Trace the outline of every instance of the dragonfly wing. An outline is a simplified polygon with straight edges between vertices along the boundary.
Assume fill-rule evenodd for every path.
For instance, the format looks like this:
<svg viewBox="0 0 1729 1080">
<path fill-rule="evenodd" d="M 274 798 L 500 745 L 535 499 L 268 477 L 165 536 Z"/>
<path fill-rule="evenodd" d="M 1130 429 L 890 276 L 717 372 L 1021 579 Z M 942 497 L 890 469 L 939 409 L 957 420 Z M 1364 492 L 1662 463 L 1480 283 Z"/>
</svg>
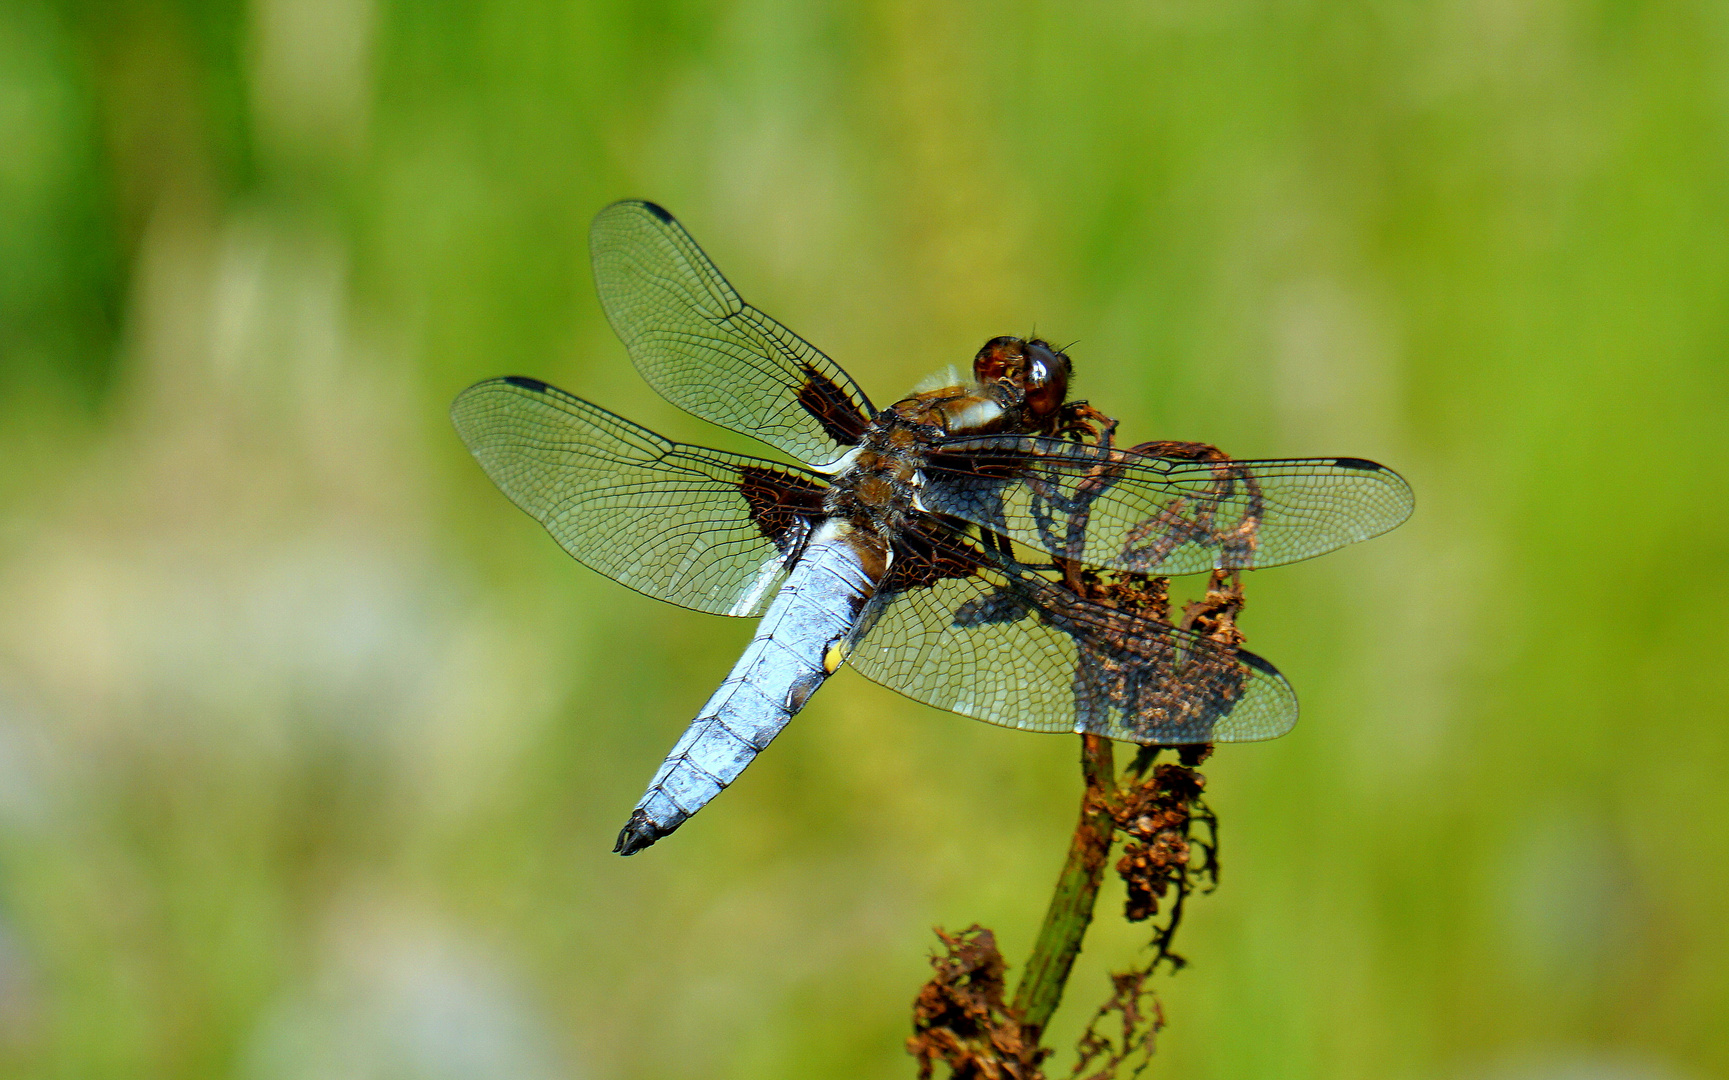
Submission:
<svg viewBox="0 0 1729 1080">
<path fill-rule="evenodd" d="M 1242 461 L 1169 458 L 1042 437 L 1009 435 L 952 439 L 942 443 L 926 468 L 921 500 L 931 511 L 966 520 L 1058 557 L 1100 567 L 1168 576 L 1216 569 L 1247 569 L 1300 561 L 1382 533 L 1408 519 L 1414 504 L 1410 488 L 1398 474 L 1371 461 L 1349 458 Z"/>
<path fill-rule="evenodd" d="M 451 409 L 456 429 L 488 475 L 511 500 L 545 526 L 562 548 L 583 564 L 649 596 L 700 611 L 737 616 L 761 615 L 821 512 L 822 486 L 814 476 L 764 460 L 674 443 L 576 397 L 533 379 L 509 377 L 479 383 L 458 396 Z"/>
<path fill-rule="evenodd" d="M 745 302 L 672 215 L 653 203 L 629 201 L 611 205 L 598 214 L 591 228 L 591 249 L 598 293 L 609 320 L 642 376 L 666 399 L 702 419 L 761 440 L 810 465 L 832 464 L 857 442 L 875 411 L 866 396 L 837 364 L 800 337 Z"/>
<path fill-rule="evenodd" d="M 1081 731 L 1142 744 L 1256 741 L 1284 735 L 1297 721 L 1297 700 L 1287 681 L 1262 658 L 1150 618 L 1096 604 L 954 535 L 940 535 L 935 527 L 903 536 L 890 575 L 868 609 L 847 661 L 868 678 L 922 702 L 999 725 L 1037 731 Z"/>
</svg>

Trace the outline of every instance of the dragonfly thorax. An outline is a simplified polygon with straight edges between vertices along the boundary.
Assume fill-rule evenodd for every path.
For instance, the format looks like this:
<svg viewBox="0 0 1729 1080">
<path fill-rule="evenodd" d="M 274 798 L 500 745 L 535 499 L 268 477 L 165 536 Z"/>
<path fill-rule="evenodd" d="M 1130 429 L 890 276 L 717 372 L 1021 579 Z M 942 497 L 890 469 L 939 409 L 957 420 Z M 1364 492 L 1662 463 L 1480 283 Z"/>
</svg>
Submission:
<svg viewBox="0 0 1729 1080">
<path fill-rule="evenodd" d="M 903 413 L 898 405 L 882 412 L 864 434 L 844 469 L 836 475 L 824 498 L 824 510 L 831 516 L 873 531 L 889 540 L 898 535 L 914 507 L 919 475 L 933 442 L 944 434 L 944 427 L 919 412 Z"/>
<path fill-rule="evenodd" d="M 1069 367 L 1066 357 L 1042 343 L 1002 337 L 988 343 L 975 362 L 976 381 L 919 391 L 880 412 L 863 434 L 857 448 L 848 455 L 824 501 L 827 513 L 892 540 L 906 524 L 908 514 L 914 512 L 922 468 L 936 444 L 944 437 L 1031 432 L 1047 423 L 1029 395 L 1065 391 Z"/>
</svg>

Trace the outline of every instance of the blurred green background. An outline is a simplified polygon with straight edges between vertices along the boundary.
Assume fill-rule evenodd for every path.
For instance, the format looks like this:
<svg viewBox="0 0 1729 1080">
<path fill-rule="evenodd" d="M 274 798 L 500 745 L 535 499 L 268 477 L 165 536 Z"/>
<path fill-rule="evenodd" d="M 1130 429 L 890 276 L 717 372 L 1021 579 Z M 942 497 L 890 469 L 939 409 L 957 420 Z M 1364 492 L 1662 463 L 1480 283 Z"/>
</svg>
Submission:
<svg viewBox="0 0 1729 1080">
<path fill-rule="evenodd" d="M 1024 960 L 1072 826 L 1079 784 L 1072 739 L 1001 730 L 916 705 L 841 674 L 735 787 L 670 840 L 628 861 L 608 849 L 646 780 L 752 628 L 654 603 L 579 567 L 493 489 L 448 427 L 446 405 L 469 382 L 507 372 L 542 377 L 677 438 L 748 449 L 654 398 L 600 318 L 587 270 L 587 220 L 613 198 L 653 197 L 678 213 L 745 295 L 844 363 L 880 404 L 1001 332 L 1074 340 L 1079 393 L 1124 421 L 1124 439 L 1209 440 L 1242 457 L 1353 454 L 1393 464 L 1418 491 L 1417 517 L 1387 538 L 1251 578 L 1245 629 L 1303 696 L 1305 720 L 1280 742 L 1224 748 L 1206 768 L 1226 839 L 1223 890 L 1194 904 L 1179 945 L 1194 966 L 1160 983 L 1170 1022 L 1153 1075 L 1196 1079 L 1681 1080 L 1729 1076 L 1729 361 L 1729 8 L 1704 0 L 1075 0 L 1047 5 L 529 0 L 4 0 L 0 36 L 0 1073 L 27 1078 L 411 1079 L 910 1077 L 902 1046 L 935 924 L 994 926 L 1012 962 Z M 1109 891 L 1054 1032 L 1065 1046 L 1146 935 L 1122 924 Z"/>
</svg>

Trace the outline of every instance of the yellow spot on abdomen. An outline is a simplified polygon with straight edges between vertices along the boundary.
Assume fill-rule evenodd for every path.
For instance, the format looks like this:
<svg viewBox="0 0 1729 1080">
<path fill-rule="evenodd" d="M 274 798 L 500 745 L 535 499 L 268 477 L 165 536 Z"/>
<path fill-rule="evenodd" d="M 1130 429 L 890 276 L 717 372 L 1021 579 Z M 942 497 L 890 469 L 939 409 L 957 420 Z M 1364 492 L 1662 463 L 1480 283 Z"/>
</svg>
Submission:
<svg viewBox="0 0 1729 1080">
<path fill-rule="evenodd" d="M 844 662 L 846 658 L 846 652 L 844 639 L 838 638 L 829 644 L 823 656 L 823 666 L 826 674 L 832 675 Z"/>
</svg>

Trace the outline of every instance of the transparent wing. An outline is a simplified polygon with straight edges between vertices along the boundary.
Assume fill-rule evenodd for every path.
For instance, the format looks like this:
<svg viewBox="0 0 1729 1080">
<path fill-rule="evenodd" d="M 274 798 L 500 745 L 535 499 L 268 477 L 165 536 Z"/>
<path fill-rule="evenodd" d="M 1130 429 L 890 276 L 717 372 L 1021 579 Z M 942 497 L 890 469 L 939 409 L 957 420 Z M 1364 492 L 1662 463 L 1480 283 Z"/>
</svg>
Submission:
<svg viewBox="0 0 1729 1080">
<path fill-rule="evenodd" d="M 1011 435 L 956 439 L 943 443 L 927 467 L 921 501 L 929 510 L 969 521 L 1055 556 L 1096 566 L 1168 576 L 1221 568 L 1246 569 L 1299 561 L 1384 533 L 1410 517 L 1414 503 L 1410 488 L 1398 474 L 1369 460 L 1346 458 L 1240 461 L 1187 460 L 1079 444 L 1058 439 Z"/>
<path fill-rule="evenodd" d="M 1298 711 L 1295 694 L 1276 669 L 1256 655 L 1144 617 L 1086 601 L 1059 586 L 956 539 L 934 540 L 927 533 L 923 543 L 896 547 L 894 570 L 868 610 L 848 662 L 870 679 L 927 704 L 1000 725 L 1036 731 L 1082 731 L 1143 744 L 1256 741 L 1278 737 L 1294 726 Z"/>
<path fill-rule="evenodd" d="M 822 488 L 815 480 L 772 462 L 674 443 L 538 380 L 510 377 L 482 382 L 463 392 L 452 405 L 452 421 L 485 472 L 512 501 L 544 525 L 563 549 L 585 565 L 647 595 L 696 610 L 735 616 L 760 616 L 784 576 L 787 557 L 796 554 L 821 508 Z"/>
<path fill-rule="evenodd" d="M 811 465 L 834 463 L 860 437 L 874 411 L 866 396 L 837 364 L 788 329 L 745 303 L 671 214 L 650 202 L 628 201 L 611 205 L 598 214 L 591 228 L 591 249 L 598 293 L 609 320 L 645 380 L 668 401 L 703 419 L 761 440 Z"/>
</svg>

